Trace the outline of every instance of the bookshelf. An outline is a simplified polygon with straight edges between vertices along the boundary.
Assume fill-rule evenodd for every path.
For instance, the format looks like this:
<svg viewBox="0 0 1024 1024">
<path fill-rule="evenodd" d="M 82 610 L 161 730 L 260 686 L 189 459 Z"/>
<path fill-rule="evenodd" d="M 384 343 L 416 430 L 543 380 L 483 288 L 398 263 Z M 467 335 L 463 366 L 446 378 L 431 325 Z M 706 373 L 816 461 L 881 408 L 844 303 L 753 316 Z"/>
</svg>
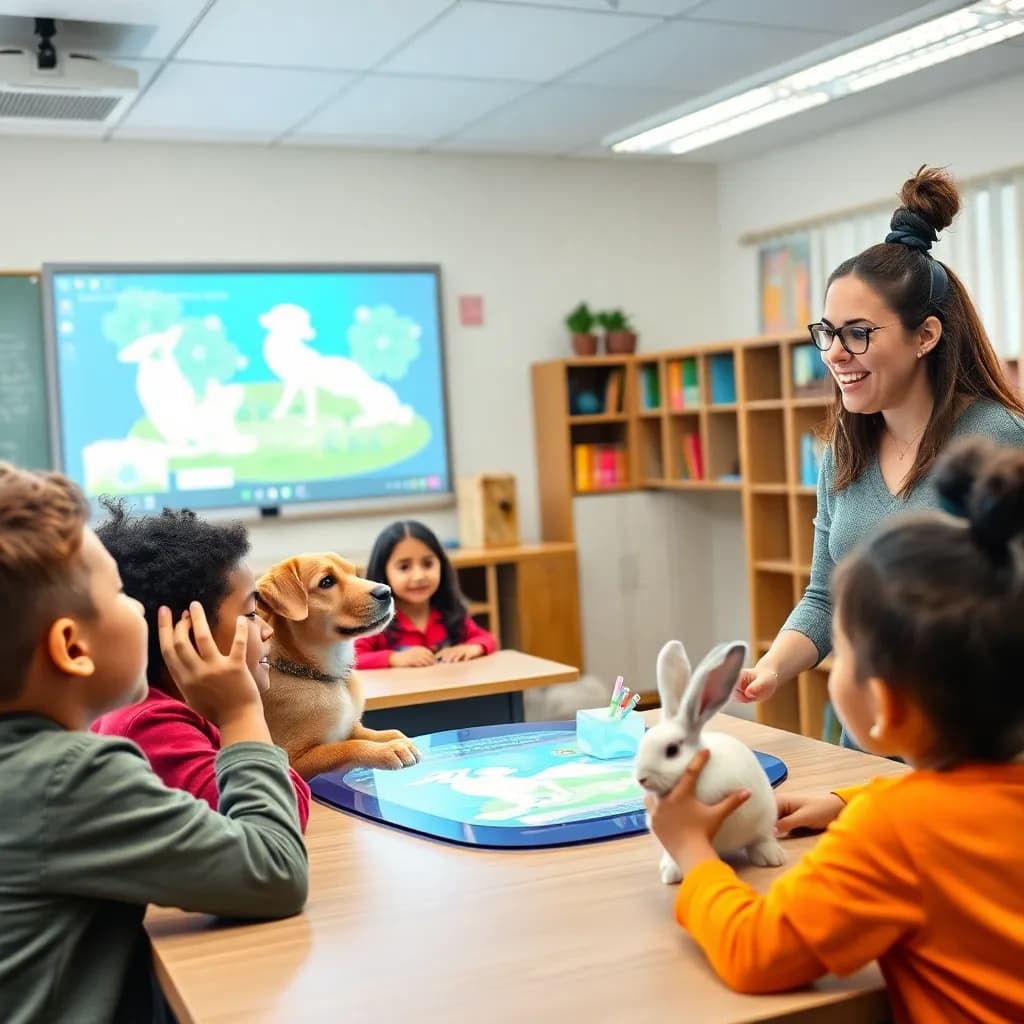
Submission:
<svg viewBox="0 0 1024 1024">
<path fill-rule="evenodd" d="M 820 435 L 831 400 L 831 388 L 819 369 L 821 360 L 802 333 L 611 358 L 558 360 L 535 364 L 531 367 L 543 538 L 547 541 L 574 541 L 573 499 L 614 491 L 654 490 L 740 493 L 742 503 L 754 658 L 763 654 L 807 586 L 813 546 L 817 467 L 821 450 Z M 826 727 L 827 661 L 755 708 L 759 721 L 819 738 Z M 590 490 L 578 488 L 574 452 L 579 444 L 621 445 L 625 467 L 616 481 Z M 586 414 L 578 410 L 578 395 L 586 389 L 599 398 L 600 407 Z M 614 370 L 623 387 L 608 384 Z"/>
</svg>

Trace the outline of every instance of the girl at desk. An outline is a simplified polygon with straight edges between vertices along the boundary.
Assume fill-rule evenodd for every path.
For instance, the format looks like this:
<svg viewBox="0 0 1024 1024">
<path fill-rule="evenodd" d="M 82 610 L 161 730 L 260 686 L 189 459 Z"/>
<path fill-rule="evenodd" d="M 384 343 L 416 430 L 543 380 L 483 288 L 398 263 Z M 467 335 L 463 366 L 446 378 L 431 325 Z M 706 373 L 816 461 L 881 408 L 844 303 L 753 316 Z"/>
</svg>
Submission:
<svg viewBox="0 0 1024 1024">
<path fill-rule="evenodd" d="M 1024 691 L 1018 677 L 1024 654 L 1024 452 L 975 437 L 950 448 L 937 467 L 936 484 L 945 513 L 930 512 L 894 518 L 842 562 L 834 575 L 834 665 L 829 678 L 829 694 L 852 737 L 870 753 L 904 758 L 914 770 L 813 802 L 820 825 L 840 810 L 815 848 L 762 897 L 714 854 L 710 842 L 726 816 L 747 797 L 737 792 L 713 807 L 697 802 L 693 789 L 708 754 L 698 754 L 672 794 L 648 800 L 652 829 L 686 874 L 675 904 L 676 920 L 694 936 L 723 980 L 742 992 L 770 992 L 803 986 L 829 972 L 844 977 L 876 959 L 885 975 L 895 1021 L 1024 1021 L 1024 726 Z"/>
<path fill-rule="evenodd" d="M 459 592 L 453 568 L 436 536 L 428 527 L 417 521 L 398 521 L 385 528 L 375 541 L 366 571 L 366 578 L 390 586 L 394 595 L 396 614 L 390 626 L 382 633 L 356 640 L 356 667 L 362 669 L 427 666 L 439 662 L 466 661 L 493 653 L 497 646 L 495 638 L 473 621 Z"/>
</svg>

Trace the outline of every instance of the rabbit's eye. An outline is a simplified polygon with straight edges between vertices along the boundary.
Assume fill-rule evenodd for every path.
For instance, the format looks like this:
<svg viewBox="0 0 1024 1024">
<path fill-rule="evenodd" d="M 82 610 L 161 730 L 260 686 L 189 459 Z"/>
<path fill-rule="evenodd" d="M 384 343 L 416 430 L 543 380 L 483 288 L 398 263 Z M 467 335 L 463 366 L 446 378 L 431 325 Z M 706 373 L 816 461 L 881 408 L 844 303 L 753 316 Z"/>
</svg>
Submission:
<svg viewBox="0 0 1024 1024">
<path fill-rule="evenodd" d="M 336 581 L 335 577 L 330 574 L 326 574 L 319 582 L 319 589 L 329 589 L 335 585 Z"/>
<path fill-rule="evenodd" d="M 667 745 L 665 753 L 668 758 L 675 758 L 679 753 L 679 745 L 674 743 Z"/>
</svg>

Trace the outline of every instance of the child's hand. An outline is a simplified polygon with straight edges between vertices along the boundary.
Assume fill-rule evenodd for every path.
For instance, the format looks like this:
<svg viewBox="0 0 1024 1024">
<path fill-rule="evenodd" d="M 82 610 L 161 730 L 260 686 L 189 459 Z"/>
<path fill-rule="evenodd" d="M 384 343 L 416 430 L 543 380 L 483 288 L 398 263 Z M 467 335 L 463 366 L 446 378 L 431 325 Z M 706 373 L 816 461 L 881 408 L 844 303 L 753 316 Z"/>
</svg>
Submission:
<svg viewBox="0 0 1024 1024">
<path fill-rule="evenodd" d="M 466 661 L 481 657 L 485 653 L 482 645 L 474 643 L 451 646 L 441 649 L 436 656 L 436 661 L 447 663 Z"/>
<path fill-rule="evenodd" d="M 230 653 L 223 655 L 214 642 L 202 605 L 194 601 L 177 624 L 173 625 L 170 610 L 162 606 L 157 614 L 160 646 L 164 661 L 175 683 L 188 704 L 201 715 L 218 726 L 249 716 L 255 709 L 262 719 L 262 706 L 257 686 L 246 664 L 248 624 L 244 617 L 239 617 Z"/>
<path fill-rule="evenodd" d="M 419 646 L 391 653 L 388 664 L 392 667 L 422 667 L 435 664 L 435 654 L 426 647 Z"/>
<path fill-rule="evenodd" d="M 822 831 L 839 815 L 845 806 L 843 801 L 833 793 L 822 795 L 806 795 L 786 793 L 776 793 L 776 799 L 779 819 L 776 826 L 776 834 L 781 836 L 799 830 Z"/>
<path fill-rule="evenodd" d="M 683 776 L 672 791 L 661 797 L 649 793 L 645 798 L 651 829 L 663 847 L 678 864 L 684 875 L 700 862 L 715 858 L 712 842 L 727 817 L 750 797 L 749 790 L 740 790 L 730 794 L 716 804 L 710 805 L 701 802 L 696 795 L 697 781 L 710 756 L 710 751 L 704 748 L 693 757 Z"/>
</svg>

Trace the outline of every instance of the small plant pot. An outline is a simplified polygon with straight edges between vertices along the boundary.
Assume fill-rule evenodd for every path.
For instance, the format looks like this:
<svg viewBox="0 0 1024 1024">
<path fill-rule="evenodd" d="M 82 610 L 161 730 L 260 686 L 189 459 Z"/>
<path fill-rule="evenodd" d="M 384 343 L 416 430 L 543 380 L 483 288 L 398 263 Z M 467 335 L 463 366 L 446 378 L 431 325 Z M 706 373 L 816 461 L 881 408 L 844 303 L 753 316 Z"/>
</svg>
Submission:
<svg viewBox="0 0 1024 1024">
<path fill-rule="evenodd" d="M 574 353 L 578 356 L 593 356 L 597 354 L 598 348 L 598 338 L 596 334 L 590 333 L 576 333 L 572 335 L 572 344 Z"/>
<path fill-rule="evenodd" d="M 605 339 L 605 349 L 608 354 L 629 354 L 636 351 L 637 336 L 634 332 L 625 330 L 614 330 L 606 332 Z"/>
</svg>

